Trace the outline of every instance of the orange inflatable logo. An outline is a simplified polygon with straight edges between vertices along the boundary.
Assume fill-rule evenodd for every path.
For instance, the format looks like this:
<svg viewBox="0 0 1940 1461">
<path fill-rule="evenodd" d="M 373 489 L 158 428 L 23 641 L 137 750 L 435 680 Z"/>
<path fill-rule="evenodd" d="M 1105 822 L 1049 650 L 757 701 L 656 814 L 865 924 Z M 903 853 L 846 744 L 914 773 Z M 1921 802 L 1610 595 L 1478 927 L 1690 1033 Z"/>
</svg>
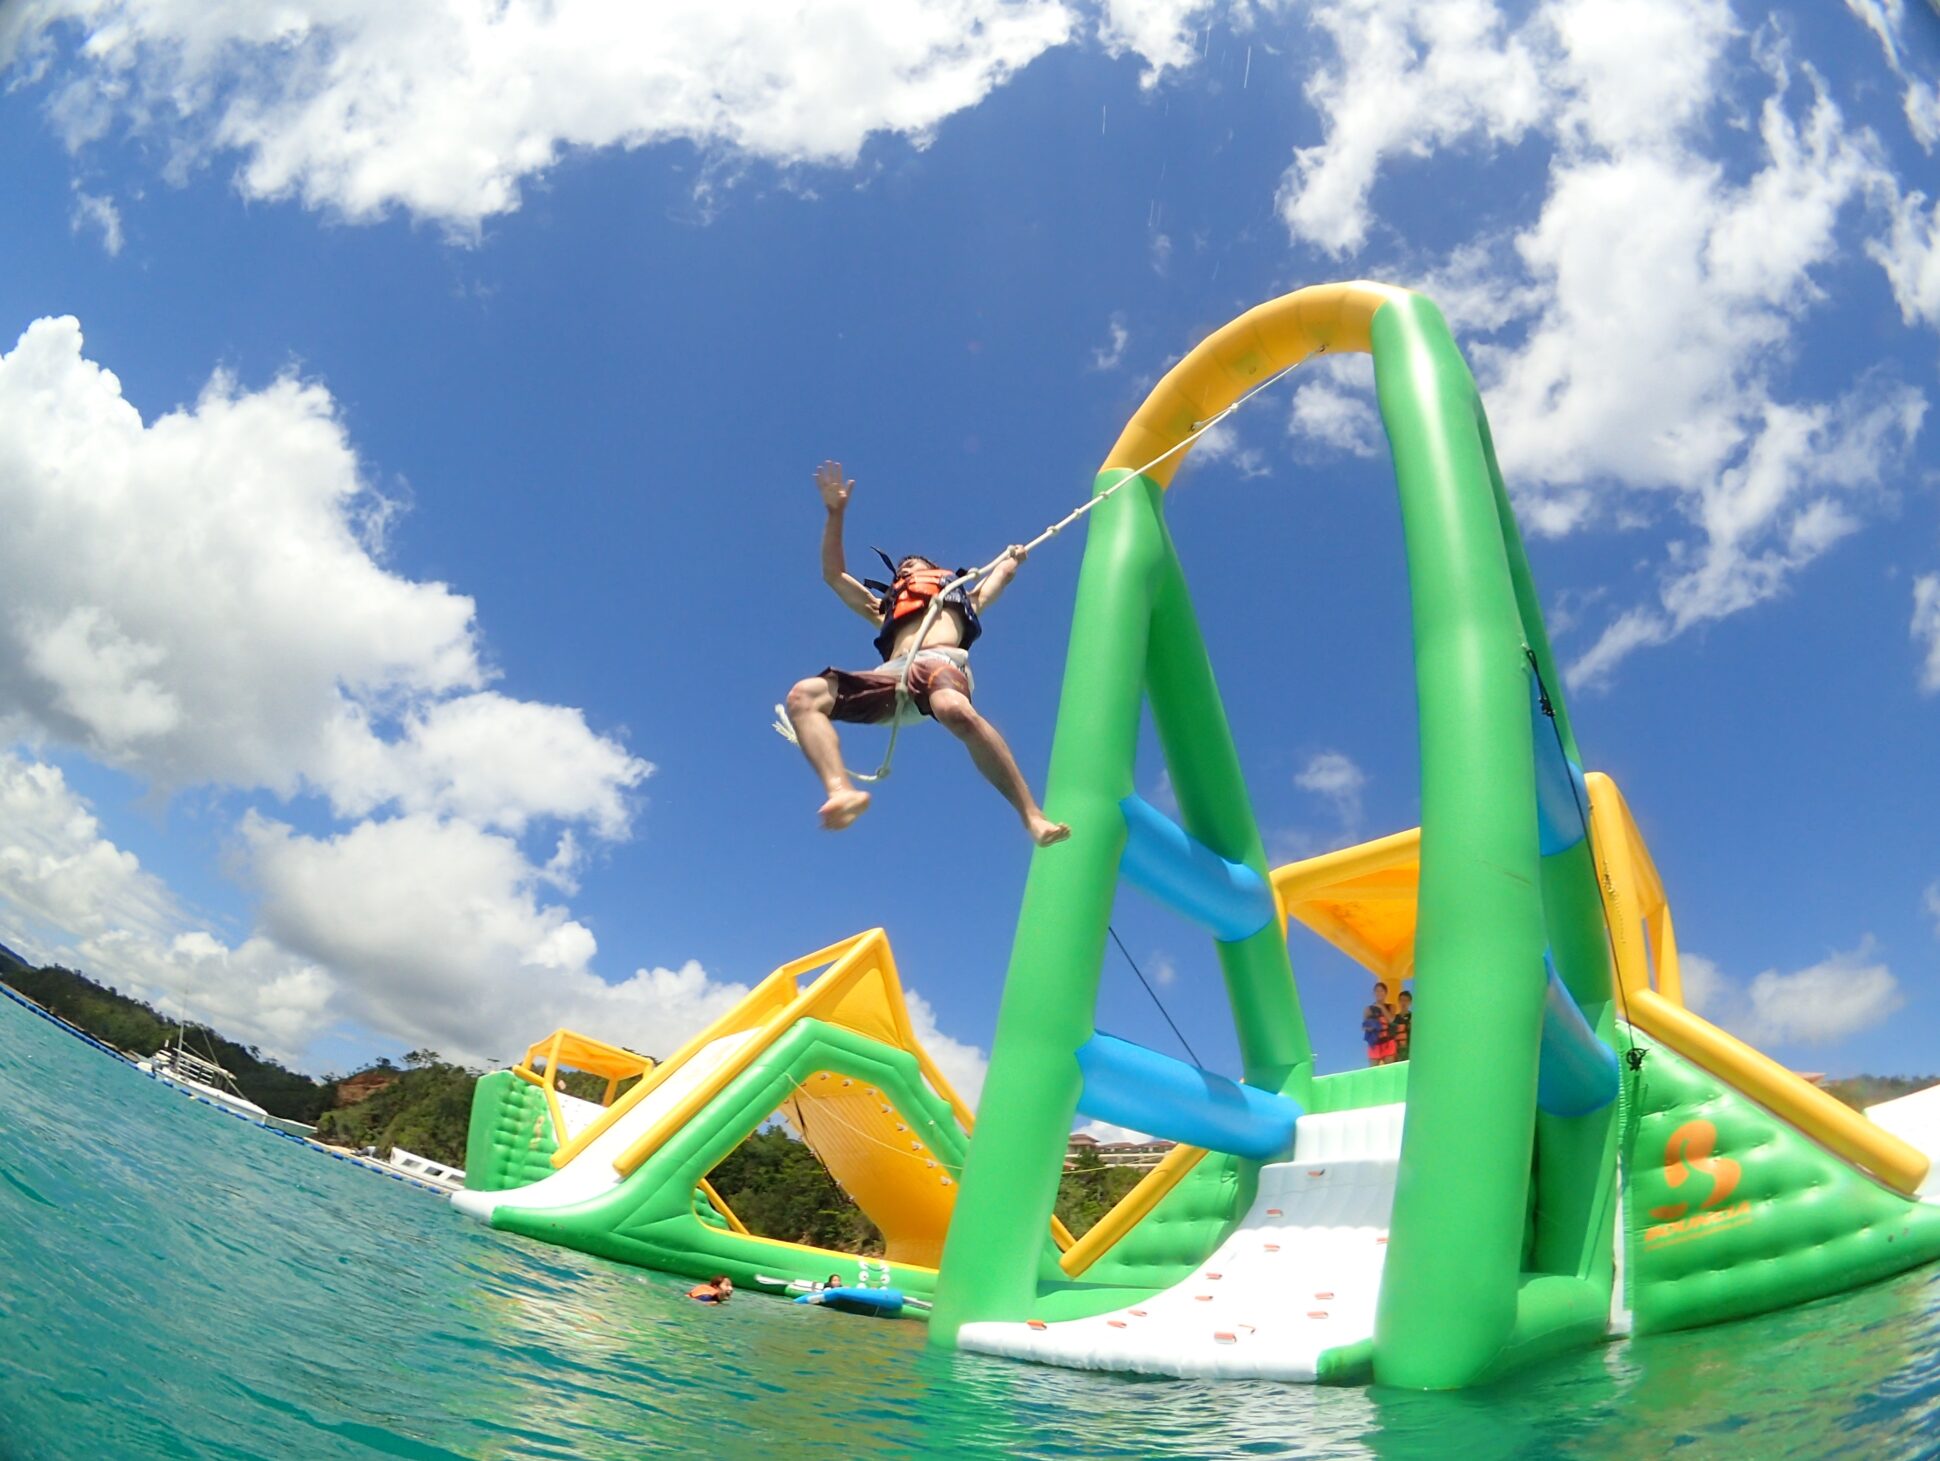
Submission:
<svg viewBox="0 0 1940 1461">
<path fill-rule="evenodd" d="M 1693 1120 L 1680 1125 L 1666 1141 L 1664 1165 L 1665 1182 L 1673 1189 L 1680 1187 L 1694 1175 L 1701 1175 L 1710 1182 L 1710 1191 L 1697 1205 L 1700 1211 L 1720 1207 L 1737 1187 L 1741 1173 L 1740 1164 L 1728 1158 L 1714 1157 L 1717 1139 L 1715 1124 L 1705 1120 Z M 1675 1222 L 1691 1210 L 1691 1204 L 1687 1201 L 1650 1209 L 1651 1217 L 1661 1222 Z"/>
</svg>

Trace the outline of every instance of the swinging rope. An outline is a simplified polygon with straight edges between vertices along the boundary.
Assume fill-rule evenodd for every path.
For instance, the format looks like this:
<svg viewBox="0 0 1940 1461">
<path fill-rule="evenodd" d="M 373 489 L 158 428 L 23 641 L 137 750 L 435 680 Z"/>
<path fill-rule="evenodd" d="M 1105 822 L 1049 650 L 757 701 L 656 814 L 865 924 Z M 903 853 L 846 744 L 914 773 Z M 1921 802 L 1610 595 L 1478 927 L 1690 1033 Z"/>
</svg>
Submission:
<svg viewBox="0 0 1940 1461">
<path fill-rule="evenodd" d="M 897 681 L 894 708 L 889 724 L 889 736 L 880 765 L 874 773 L 847 771 L 852 780 L 872 784 L 889 777 L 898 738 L 911 698 L 907 687 L 914 666 L 949 595 L 990 575 L 1007 560 L 1023 558 L 1095 509 L 1127 485 L 1191 444 L 1256 396 L 1296 368 L 1300 361 L 1293 362 L 1250 389 L 1212 417 L 1197 423 L 1188 435 L 1146 463 L 1127 472 L 1118 482 L 1098 493 L 1019 547 L 1011 548 L 980 567 L 964 571 L 932 597 L 912 647 L 904 657 Z M 772 728 L 792 745 L 800 743 L 783 705 L 777 704 Z"/>
</svg>

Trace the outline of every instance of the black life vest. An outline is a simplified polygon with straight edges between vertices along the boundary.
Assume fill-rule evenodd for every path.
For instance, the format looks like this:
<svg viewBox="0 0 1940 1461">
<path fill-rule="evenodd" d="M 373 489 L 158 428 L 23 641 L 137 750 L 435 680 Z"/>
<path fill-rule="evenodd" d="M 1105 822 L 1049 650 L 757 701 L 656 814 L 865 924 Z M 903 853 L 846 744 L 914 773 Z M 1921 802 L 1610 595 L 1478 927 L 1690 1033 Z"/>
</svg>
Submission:
<svg viewBox="0 0 1940 1461">
<path fill-rule="evenodd" d="M 892 657 L 898 627 L 907 619 L 926 613 L 932 600 L 967 570 L 920 567 L 905 573 L 897 570 L 895 562 L 879 549 L 874 550 L 893 574 L 891 581 L 864 580 L 864 586 L 876 592 L 883 623 L 874 643 L 884 662 Z M 970 584 L 963 584 L 948 593 L 945 599 L 945 607 L 957 610 L 963 618 L 963 629 L 958 647 L 967 650 L 981 634 L 981 626 Z"/>
</svg>

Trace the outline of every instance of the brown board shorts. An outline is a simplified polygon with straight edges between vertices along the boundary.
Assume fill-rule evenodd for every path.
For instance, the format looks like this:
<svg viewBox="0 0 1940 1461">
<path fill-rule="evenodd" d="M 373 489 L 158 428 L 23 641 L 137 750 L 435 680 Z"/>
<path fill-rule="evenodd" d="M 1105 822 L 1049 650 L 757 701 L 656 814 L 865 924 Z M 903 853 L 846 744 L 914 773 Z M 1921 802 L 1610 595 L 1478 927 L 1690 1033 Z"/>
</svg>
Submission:
<svg viewBox="0 0 1940 1461">
<path fill-rule="evenodd" d="M 864 724 L 886 724 L 896 714 L 897 688 L 904 660 L 897 656 L 872 671 L 848 671 L 830 667 L 822 671 L 836 698 L 830 717 L 835 721 Z M 969 696 L 974 689 L 966 652 L 958 648 L 939 648 L 919 651 L 906 684 L 912 705 L 919 716 L 929 716 L 931 696 L 937 690 L 954 690 Z"/>
</svg>

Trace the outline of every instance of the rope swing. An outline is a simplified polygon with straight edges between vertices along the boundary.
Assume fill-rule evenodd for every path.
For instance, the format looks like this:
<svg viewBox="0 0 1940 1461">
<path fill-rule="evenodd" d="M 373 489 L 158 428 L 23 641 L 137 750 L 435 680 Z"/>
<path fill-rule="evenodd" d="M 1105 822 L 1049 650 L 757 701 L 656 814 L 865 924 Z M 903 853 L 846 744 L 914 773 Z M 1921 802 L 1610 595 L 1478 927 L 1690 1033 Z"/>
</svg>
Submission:
<svg viewBox="0 0 1940 1461">
<path fill-rule="evenodd" d="M 910 702 L 907 681 L 948 596 L 987 577 L 1009 558 L 1021 558 L 1053 539 L 1133 481 L 1187 447 L 1300 364 L 1298 360 L 1271 375 L 1210 418 L 1194 423 L 1194 429 L 1171 447 L 1135 469 L 1131 469 L 1114 484 L 1093 496 L 1020 547 L 1010 548 L 980 567 L 965 570 L 934 595 L 922 621 L 914 644 L 905 656 L 898 676 L 894 711 L 889 722 L 889 736 L 881 763 L 874 773 L 847 772 L 855 782 L 876 783 L 889 777 L 900 729 Z M 791 744 L 800 745 L 783 705 L 776 704 L 773 729 Z"/>
</svg>

